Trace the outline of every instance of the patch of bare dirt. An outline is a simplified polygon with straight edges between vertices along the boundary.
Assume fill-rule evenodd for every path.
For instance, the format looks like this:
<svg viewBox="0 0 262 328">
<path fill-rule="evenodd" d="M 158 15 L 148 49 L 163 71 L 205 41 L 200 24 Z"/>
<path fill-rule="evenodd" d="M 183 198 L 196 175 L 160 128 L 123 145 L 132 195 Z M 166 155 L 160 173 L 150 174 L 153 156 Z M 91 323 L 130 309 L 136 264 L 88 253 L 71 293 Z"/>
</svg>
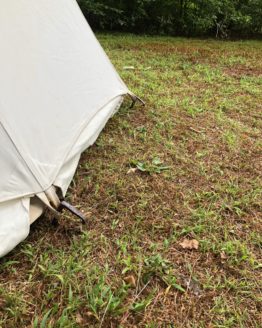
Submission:
<svg viewBox="0 0 262 328">
<path fill-rule="evenodd" d="M 232 77 L 236 78 L 240 78 L 244 76 L 258 77 L 262 76 L 262 69 L 261 69 L 257 67 L 250 67 L 242 65 L 235 65 L 237 66 L 229 67 L 224 69 L 224 73 Z"/>
</svg>

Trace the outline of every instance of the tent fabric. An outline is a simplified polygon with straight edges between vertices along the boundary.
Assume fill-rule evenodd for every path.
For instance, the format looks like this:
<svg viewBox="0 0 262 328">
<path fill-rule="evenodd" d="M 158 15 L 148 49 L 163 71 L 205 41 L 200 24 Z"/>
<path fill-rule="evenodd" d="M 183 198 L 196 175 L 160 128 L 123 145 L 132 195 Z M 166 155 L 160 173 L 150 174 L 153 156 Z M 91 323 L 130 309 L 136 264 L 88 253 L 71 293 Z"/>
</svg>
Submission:
<svg viewBox="0 0 262 328">
<path fill-rule="evenodd" d="M 29 204 L 30 202 L 29 198 L 25 199 L 21 198 L 23 199 L 14 200 L 2 203 L 0 203 L 0 256 L 4 256 L 14 248 L 18 244 L 24 239 L 28 236 L 30 227 L 29 216 Z"/>
<path fill-rule="evenodd" d="M 118 97 L 110 102 L 110 103 L 97 113 L 82 132 L 68 155 L 55 180 L 53 184 L 61 189 L 64 196 L 70 184 L 76 169 L 82 152 L 89 147 L 95 142 L 106 123 L 110 118 L 119 108 L 122 103 L 123 97 Z"/>
<path fill-rule="evenodd" d="M 53 185 L 59 187 L 64 195 L 72 179 L 82 152 L 94 142 L 108 120 L 120 106 L 123 96 L 130 92 L 117 73 L 91 30 L 75 0 L 21 0 L 17 1 L 1 0 L 0 23 L 0 42 L 1 46 L 0 59 L 0 170 L 1 174 L 0 185 L 0 257 L 7 253 L 26 237 L 29 232 L 30 198 L 43 193 Z M 38 203 L 37 214 L 42 213 Z"/>
</svg>

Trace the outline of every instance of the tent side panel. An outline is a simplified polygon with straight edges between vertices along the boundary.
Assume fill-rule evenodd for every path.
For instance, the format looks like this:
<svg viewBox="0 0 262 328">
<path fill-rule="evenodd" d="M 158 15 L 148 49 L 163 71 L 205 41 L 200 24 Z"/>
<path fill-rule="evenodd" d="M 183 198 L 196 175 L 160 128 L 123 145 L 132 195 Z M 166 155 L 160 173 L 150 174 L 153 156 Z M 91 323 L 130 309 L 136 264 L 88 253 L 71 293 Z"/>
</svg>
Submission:
<svg viewBox="0 0 262 328">
<path fill-rule="evenodd" d="M 12 199 L 17 198 L 17 194 L 23 195 L 30 194 L 34 190 L 41 190 L 40 186 L 34 178 L 32 178 L 32 174 L 21 157 L 9 136 L 3 127 L 0 122 L 0 170 L 1 174 L 0 183 L 0 203 L 4 201 Z M 27 183 L 30 181 L 30 184 Z M 1 108 L 0 111 L 1 114 Z"/>
<path fill-rule="evenodd" d="M 20 154 L 32 173 L 31 179 L 25 179 L 21 176 L 19 183 L 24 184 L 23 190 L 30 190 L 34 193 L 39 192 L 32 180 L 35 176 L 42 190 L 49 188 L 58 174 L 80 134 L 88 123 L 104 105 L 114 98 L 128 92 L 127 88 L 117 74 L 95 37 L 74 0 L 22 0 L 18 1 L 2 0 L 2 5 L 0 13 L 0 42 L 1 46 L 0 59 L 0 89 L 1 119 Z M 20 189 L 14 187 L 12 192 L 17 198 L 23 194 Z"/>
</svg>

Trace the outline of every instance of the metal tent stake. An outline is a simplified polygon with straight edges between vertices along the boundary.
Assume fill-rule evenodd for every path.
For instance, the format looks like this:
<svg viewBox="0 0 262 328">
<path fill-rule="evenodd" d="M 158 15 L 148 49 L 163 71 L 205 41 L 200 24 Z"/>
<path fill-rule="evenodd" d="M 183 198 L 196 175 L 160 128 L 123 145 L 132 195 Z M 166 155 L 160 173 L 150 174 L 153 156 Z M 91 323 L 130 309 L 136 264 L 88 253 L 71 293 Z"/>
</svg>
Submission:
<svg viewBox="0 0 262 328">
<path fill-rule="evenodd" d="M 131 108 L 133 108 L 138 101 L 142 106 L 145 106 L 145 102 L 140 98 L 131 92 L 129 91 L 128 95 L 129 95 L 132 101 L 132 103 L 130 107 Z"/>
<path fill-rule="evenodd" d="M 74 206 L 67 202 L 61 197 L 60 198 L 58 194 L 63 194 L 59 190 L 58 188 L 53 185 L 51 187 L 47 189 L 44 193 L 40 194 L 38 194 L 38 196 L 46 206 L 50 209 L 55 212 L 60 212 L 60 213 L 65 209 L 72 213 L 74 215 L 78 217 L 84 225 L 86 221 L 85 217 L 82 212 L 75 208 Z"/>
<path fill-rule="evenodd" d="M 86 220 L 84 215 L 77 209 L 73 206 L 67 202 L 65 201 L 61 201 L 60 203 L 59 210 L 60 212 L 65 209 L 72 213 L 72 214 L 76 216 L 81 220 L 82 224 L 86 224 Z"/>
</svg>

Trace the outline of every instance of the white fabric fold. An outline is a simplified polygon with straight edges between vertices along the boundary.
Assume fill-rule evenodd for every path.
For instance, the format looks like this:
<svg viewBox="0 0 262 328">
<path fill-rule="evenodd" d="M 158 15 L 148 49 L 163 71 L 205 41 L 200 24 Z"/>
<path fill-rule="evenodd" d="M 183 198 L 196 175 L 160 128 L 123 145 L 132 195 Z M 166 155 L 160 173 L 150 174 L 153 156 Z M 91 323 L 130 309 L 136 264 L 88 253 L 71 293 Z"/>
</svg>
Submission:
<svg viewBox="0 0 262 328">
<path fill-rule="evenodd" d="M 5 255 L 9 252 L 22 241 L 28 236 L 30 227 L 29 216 L 29 208 L 30 198 L 21 198 L 23 199 L 14 200 L 6 202 L 0 203 L 0 257 Z"/>
</svg>

